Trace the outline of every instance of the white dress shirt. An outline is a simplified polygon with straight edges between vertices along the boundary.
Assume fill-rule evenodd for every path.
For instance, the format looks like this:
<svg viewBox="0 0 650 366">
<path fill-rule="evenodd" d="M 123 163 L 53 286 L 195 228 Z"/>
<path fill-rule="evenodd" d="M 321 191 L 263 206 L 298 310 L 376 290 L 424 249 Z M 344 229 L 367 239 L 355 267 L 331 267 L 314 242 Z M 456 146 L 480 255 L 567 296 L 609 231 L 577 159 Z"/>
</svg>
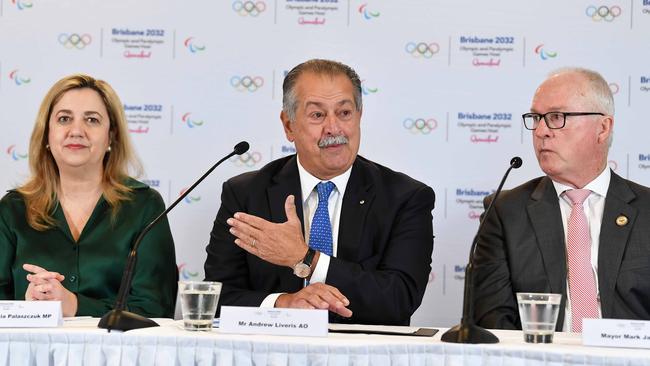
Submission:
<svg viewBox="0 0 650 366">
<path fill-rule="evenodd" d="M 299 155 L 297 160 L 301 189 L 305 238 L 305 242 L 309 244 L 309 236 L 311 224 L 318 205 L 318 193 L 316 189 L 317 184 L 323 181 L 309 173 L 301 164 Z M 337 252 L 339 225 L 343 197 L 351 172 L 351 167 L 340 175 L 329 180 L 336 185 L 328 198 L 328 209 L 331 223 L 332 235 L 333 256 L 336 257 Z M 321 252 L 317 263 L 309 281 L 310 283 L 325 282 L 331 257 Z M 274 293 L 267 296 L 259 307 L 274 307 L 276 300 L 283 293 Z"/>
<path fill-rule="evenodd" d="M 588 222 L 591 239 L 591 264 L 594 276 L 597 294 L 599 316 L 602 317 L 600 302 L 600 294 L 598 286 L 598 255 L 600 231 L 604 209 L 605 200 L 611 177 L 611 172 L 609 168 L 605 168 L 601 174 L 583 188 L 592 191 L 583 204 L 584 211 Z M 565 237 L 565 243 L 568 243 L 568 222 L 572 207 L 571 200 L 562 193 L 575 188 L 553 181 L 556 192 L 558 196 Z M 566 331 L 571 331 L 572 318 L 571 311 L 571 301 L 568 278 L 566 279 L 567 297 L 563 330 Z"/>
</svg>

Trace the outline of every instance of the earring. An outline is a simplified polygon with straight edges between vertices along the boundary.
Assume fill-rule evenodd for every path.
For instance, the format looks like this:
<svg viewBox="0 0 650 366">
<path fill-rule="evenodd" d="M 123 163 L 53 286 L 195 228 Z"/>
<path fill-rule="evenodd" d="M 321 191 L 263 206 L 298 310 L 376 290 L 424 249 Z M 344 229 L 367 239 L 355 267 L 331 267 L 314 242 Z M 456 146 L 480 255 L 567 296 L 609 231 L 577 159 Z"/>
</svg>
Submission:
<svg viewBox="0 0 650 366">
<path fill-rule="evenodd" d="M 50 150 L 50 145 L 48 144 L 45 145 L 46 150 Z"/>
<path fill-rule="evenodd" d="M 112 149 L 110 145 L 109 145 L 107 149 L 107 152 L 111 152 Z"/>
</svg>

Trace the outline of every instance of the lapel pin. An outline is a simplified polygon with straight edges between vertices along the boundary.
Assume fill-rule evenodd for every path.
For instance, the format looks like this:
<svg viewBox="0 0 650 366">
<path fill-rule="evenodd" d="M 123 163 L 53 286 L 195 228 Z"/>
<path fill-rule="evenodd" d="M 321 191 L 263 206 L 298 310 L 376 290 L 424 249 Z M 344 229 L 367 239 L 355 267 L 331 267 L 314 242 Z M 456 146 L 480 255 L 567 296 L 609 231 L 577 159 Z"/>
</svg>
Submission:
<svg viewBox="0 0 650 366">
<path fill-rule="evenodd" d="M 627 217 L 623 215 L 619 215 L 616 219 L 616 224 L 621 227 L 627 225 L 628 221 L 628 219 Z"/>
<path fill-rule="evenodd" d="M 359 203 L 361 205 L 363 205 L 365 202 L 365 200 L 360 200 Z"/>
</svg>

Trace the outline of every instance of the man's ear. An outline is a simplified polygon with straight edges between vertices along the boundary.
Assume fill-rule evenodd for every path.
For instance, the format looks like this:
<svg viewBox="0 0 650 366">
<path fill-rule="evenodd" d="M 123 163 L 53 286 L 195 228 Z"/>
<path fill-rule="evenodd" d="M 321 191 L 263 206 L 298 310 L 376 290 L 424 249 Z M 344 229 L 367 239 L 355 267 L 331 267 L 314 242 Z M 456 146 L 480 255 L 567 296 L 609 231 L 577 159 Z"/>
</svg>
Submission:
<svg viewBox="0 0 650 366">
<path fill-rule="evenodd" d="M 600 124 L 600 129 L 598 139 L 600 143 L 608 143 L 612 134 L 613 134 L 614 120 L 613 116 L 606 116 L 601 119 Z"/>
<path fill-rule="evenodd" d="M 280 115 L 280 118 L 282 122 L 286 137 L 288 141 L 293 142 L 295 140 L 293 128 L 292 124 L 287 115 L 283 110 Z"/>
</svg>

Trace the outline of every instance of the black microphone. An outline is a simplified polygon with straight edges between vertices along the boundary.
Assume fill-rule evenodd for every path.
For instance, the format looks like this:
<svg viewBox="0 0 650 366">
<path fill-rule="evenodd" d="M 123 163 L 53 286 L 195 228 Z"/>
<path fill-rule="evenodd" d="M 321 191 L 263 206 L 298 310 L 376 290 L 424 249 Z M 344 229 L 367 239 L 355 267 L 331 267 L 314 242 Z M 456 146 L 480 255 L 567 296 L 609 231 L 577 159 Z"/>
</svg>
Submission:
<svg viewBox="0 0 650 366">
<path fill-rule="evenodd" d="M 474 320 L 473 297 L 473 268 L 474 256 L 480 233 L 485 222 L 492 209 L 494 202 L 496 201 L 511 170 L 519 168 L 523 163 L 521 157 L 513 157 L 510 162 L 510 166 L 505 173 L 495 193 L 493 198 L 485 212 L 479 225 L 476 236 L 470 249 L 469 259 L 465 271 L 463 310 L 463 314 L 461 319 L 461 323 L 451 328 L 441 336 L 441 340 L 445 342 L 458 343 L 470 343 L 474 344 L 483 343 L 498 343 L 499 339 L 493 334 L 487 330 L 476 325 Z"/>
<path fill-rule="evenodd" d="M 114 309 L 109 312 L 102 317 L 98 324 L 99 328 L 107 329 L 109 332 L 114 329 L 125 331 L 142 328 L 159 326 L 156 322 L 137 314 L 126 311 L 126 301 L 131 288 L 137 256 L 137 250 L 142 239 L 151 229 L 156 224 L 164 217 L 217 167 L 226 160 L 235 155 L 240 155 L 249 150 L 249 144 L 245 140 L 235 145 L 232 152 L 217 162 L 165 210 L 142 230 L 137 237 L 130 252 L 120 285 Z"/>
</svg>

